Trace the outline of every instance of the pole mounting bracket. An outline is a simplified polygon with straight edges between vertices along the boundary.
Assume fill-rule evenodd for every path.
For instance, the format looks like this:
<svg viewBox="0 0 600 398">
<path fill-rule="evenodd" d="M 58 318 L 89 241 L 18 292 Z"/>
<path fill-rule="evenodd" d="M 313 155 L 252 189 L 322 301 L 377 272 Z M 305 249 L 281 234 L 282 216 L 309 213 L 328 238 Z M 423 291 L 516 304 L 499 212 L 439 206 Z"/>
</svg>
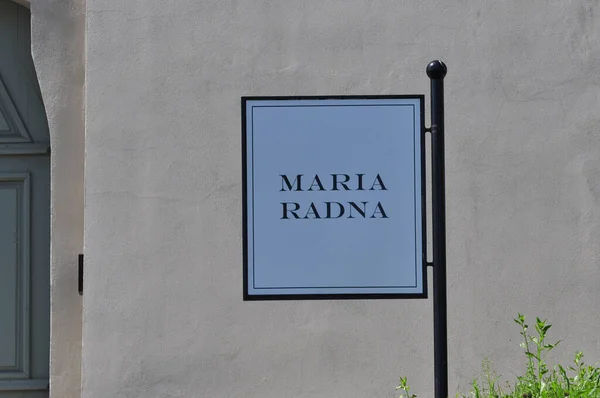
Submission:
<svg viewBox="0 0 600 398">
<path fill-rule="evenodd" d="M 83 281 L 84 255 L 79 253 L 78 258 L 78 292 L 81 297 L 83 294 Z"/>
</svg>

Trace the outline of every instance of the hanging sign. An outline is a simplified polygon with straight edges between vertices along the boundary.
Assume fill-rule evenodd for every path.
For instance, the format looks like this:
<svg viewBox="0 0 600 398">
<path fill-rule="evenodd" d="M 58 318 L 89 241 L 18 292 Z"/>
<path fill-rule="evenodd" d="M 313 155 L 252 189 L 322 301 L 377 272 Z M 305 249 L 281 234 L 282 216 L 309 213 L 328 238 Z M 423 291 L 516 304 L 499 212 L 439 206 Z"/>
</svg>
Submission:
<svg viewBox="0 0 600 398">
<path fill-rule="evenodd" d="M 424 134 L 423 95 L 408 96 L 326 97 L 243 97 L 242 103 L 244 300 L 369 298 L 426 298 L 424 211 Z"/>
</svg>

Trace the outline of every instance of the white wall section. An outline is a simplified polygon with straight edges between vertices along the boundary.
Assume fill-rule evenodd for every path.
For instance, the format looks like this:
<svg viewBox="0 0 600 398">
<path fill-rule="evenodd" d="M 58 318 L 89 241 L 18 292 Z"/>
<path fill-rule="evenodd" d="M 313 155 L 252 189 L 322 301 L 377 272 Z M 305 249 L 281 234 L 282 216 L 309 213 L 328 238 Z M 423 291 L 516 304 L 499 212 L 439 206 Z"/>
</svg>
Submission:
<svg viewBox="0 0 600 398">
<path fill-rule="evenodd" d="M 420 396 L 433 396 L 432 300 L 358 301 L 242 302 L 242 217 L 240 96 L 247 95 L 430 94 L 425 65 L 437 58 L 446 61 L 446 137 L 450 391 L 465 390 L 486 356 L 493 359 L 499 374 L 511 380 L 522 362 L 513 316 L 518 312 L 551 319 L 555 338 L 568 337 L 554 358 L 565 358 L 582 348 L 593 362 L 600 358 L 598 303 L 600 299 L 600 118 L 600 27 L 598 2 L 592 0 L 554 1 L 334 1 L 139 1 L 87 0 L 85 228 L 86 271 L 83 340 L 83 397 L 96 397 L 393 397 L 398 375 L 408 375 Z M 82 37 L 63 40 L 83 28 L 81 4 L 56 0 L 34 6 L 34 50 L 53 134 L 53 265 L 53 283 L 75 285 L 74 265 L 81 242 L 74 232 L 80 224 L 81 163 L 82 123 L 72 111 L 80 104 L 83 80 L 80 49 Z M 79 301 L 55 290 L 53 305 L 54 333 L 53 349 L 77 361 L 75 320 L 62 314 L 75 314 Z M 62 365 L 53 364 L 53 383 L 60 385 Z"/>
</svg>

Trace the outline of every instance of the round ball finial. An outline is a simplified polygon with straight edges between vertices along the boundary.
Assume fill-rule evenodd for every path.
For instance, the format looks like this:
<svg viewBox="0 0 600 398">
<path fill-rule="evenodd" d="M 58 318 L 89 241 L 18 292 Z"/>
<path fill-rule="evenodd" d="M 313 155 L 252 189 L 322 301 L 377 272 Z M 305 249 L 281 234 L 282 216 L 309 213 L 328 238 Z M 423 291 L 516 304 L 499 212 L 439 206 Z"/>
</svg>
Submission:
<svg viewBox="0 0 600 398">
<path fill-rule="evenodd" d="M 427 67 L 426 70 L 427 74 L 430 79 L 442 79 L 446 76 L 447 72 L 447 67 L 442 61 L 438 60 L 433 60 L 435 61 L 430 62 Z"/>
</svg>

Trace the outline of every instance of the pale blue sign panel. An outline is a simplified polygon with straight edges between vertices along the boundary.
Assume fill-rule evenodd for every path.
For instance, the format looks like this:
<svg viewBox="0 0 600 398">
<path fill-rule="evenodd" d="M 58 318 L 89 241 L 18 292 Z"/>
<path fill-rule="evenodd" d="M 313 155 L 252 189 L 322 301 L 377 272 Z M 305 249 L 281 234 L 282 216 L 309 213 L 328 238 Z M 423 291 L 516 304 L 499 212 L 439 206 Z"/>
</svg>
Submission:
<svg viewBox="0 0 600 398">
<path fill-rule="evenodd" d="M 350 97 L 243 98 L 244 234 L 244 299 L 398 297 L 426 297 L 426 285 L 424 269 L 423 140 L 423 96 L 383 96 L 362 98 Z"/>
</svg>

